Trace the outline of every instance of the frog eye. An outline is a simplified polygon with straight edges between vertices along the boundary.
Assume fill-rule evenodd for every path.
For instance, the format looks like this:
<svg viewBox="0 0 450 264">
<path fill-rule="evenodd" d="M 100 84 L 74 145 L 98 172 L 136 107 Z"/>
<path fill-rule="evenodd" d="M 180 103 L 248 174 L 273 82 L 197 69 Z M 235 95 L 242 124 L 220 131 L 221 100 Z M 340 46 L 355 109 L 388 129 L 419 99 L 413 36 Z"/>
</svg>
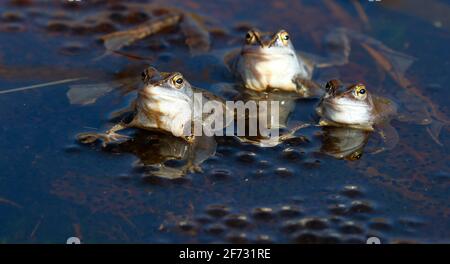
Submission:
<svg viewBox="0 0 450 264">
<path fill-rule="evenodd" d="M 184 80 L 182 76 L 181 75 L 177 75 L 173 77 L 172 80 L 173 83 L 176 88 L 181 88 L 183 86 Z"/>
<path fill-rule="evenodd" d="M 361 84 L 355 86 L 355 95 L 356 97 L 361 99 L 365 99 L 367 95 L 367 91 L 365 86 Z"/>
<path fill-rule="evenodd" d="M 252 43 L 254 39 L 254 35 L 252 31 L 248 31 L 250 32 L 247 32 L 246 37 L 246 41 L 248 44 Z"/>
<path fill-rule="evenodd" d="M 283 31 L 278 34 L 279 38 L 283 43 L 285 45 L 287 45 L 290 38 L 289 34 L 285 31 Z"/>
</svg>

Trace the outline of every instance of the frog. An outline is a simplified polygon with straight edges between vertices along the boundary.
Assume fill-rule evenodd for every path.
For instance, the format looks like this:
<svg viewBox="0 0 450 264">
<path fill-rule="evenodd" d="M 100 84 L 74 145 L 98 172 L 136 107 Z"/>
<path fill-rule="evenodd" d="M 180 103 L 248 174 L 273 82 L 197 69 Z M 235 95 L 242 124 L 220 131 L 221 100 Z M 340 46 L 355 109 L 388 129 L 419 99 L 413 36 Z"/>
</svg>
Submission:
<svg viewBox="0 0 450 264">
<path fill-rule="evenodd" d="M 227 109 L 222 99 L 207 91 L 200 88 L 192 87 L 180 72 L 159 72 L 155 67 L 148 67 L 142 74 L 143 86 L 138 89 L 136 99 L 132 101 L 128 108 L 120 110 L 120 114 L 114 114 L 117 116 L 124 116 L 120 121 L 104 133 L 95 133 L 87 132 L 77 135 L 78 140 L 83 143 L 91 143 L 98 140 L 103 140 L 103 147 L 110 143 L 123 141 L 129 139 L 129 136 L 119 134 L 116 132 L 129 128 L 136 128 L 146 130 L 156 130 L 165 132 L 182 139 L 189 143 L 193 143 L 195 139 L 194 133 L 197 127 L 204 129 L 206 125 L 205 120 L 214 119 L 217 115 L 226 114 Z M 202 110 L 207 103 L 216 107 L 205 113 Z M 222 130 L 225 126 L 218 125 L 211 129 L 218 130 Z M 223 111 L 216 111 L 219 107 Z"/>
<path fill-rule="evenodd" d="M 378 151 L 384 150 L 386 146 L 389 149 L 394 147 L 398 141 L 398 135 L 395 129 L 389 124 L 390 120 L 397 116 L 397 105 L 390 99 L 373 94 L 369 90 L 363 83 L 358 83 L 345 86 L 338 80 L 334 79 L 329 81 L 325 86 L 326 92 L 320 100 L 315 110 L 320 118 L 318 125 L 324 127 L 339 127 L 350 128 L 365 131 L 370 133 L 376 130 L 380 135 L 386 145 Z"/>
<path fill-rule="evenodd" d="M 275 33 L 267 32 L 263 32 L 257 29 L 251 29 L 246 33 L 245 42 L 242 48 L 232 51 L 225 55 L 225 63 L 228 68 L 243 85 L 246 88 L 254 91 L 261 92 L 271 90 L 278 90 L 295 93 L 298 97 L 307 98 L 316 98 L 321 96 L 324 92 L 320 85 L 312 79 L 315 68 L 319 68 L 343 65 L 347 63 L 350 52 L 350 44 L 346 35 L 339 32 L 328 35 L 328 44 L 332 47 L 329 58 L 324 58 L 304 52 L 297 52 L 293 45 L 291 35 L 284 29 L 280 29 Z"/>
<path fill-rule="evenodd" d="M 315 109 L 317 113 L 321 118 L 318 125 L 325 126 L 344 126 L 369 131 L 374 131 L 374 125 L 395 115 L 396 111 L 396 106 L 391 100 L 371 94 L 365 85 L 361 83 L 354 84 L 347 87 L 342 86 L 339 80 L 330 80 L 325 87 L 326 92 Z"/>
</svg>

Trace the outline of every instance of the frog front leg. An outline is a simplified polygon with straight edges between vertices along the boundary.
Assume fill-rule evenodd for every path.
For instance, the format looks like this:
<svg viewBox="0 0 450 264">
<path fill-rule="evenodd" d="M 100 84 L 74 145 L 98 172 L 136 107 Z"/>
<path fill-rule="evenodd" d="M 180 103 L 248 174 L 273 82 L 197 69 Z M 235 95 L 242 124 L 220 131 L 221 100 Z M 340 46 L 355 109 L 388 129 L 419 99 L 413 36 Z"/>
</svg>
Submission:
<svg viewBox="0 0 450 264">
<path fill-rule="evenodd" d="M 187 143 L 192 144 L 195 142 L 194 128 L 195 122 L 191 121 L 190 123 L 189 121 L 180 126 L 176 125 L 174 129 L 173 126 L 171 132 L 175 137 L 179 137 L 186 141 Z M 179 122 L 174 122 L 177 123 L 181 123 Z"/>
<path fill-rule="evenodd" d="M 171 131 L 174 136 L 180 137 L 190 144 L 194 144 L 196 141 L 197 136 L 202 136 L 198 134 L 195 133 L 204 133 L 203 129 L 204 129 L 203 125 L 203 121 L 204 120 L 195 118 L 192 120 L 188 121 L 183 125 L 181 127 L 182 134 L 179 134 L 180 130 Z"/>
<path fill-rule="evenodd" d="M 80 142 L 85 144 L 92 143 L 98 140 L 102 140 L 102 145 L 104 148 L 107 144 L 130 138 L 129 136 L 118 134 L 115 132 L 125 129 L 129 127 L 127 124 L 120 122 L 104 133 L 94 133 L 90 132 L 78 134 L 77 138 Z"/>
<path fill-rule="evenodd" d="M 183 136 L 182 138 L 187 142 L 190 144 L 193 144 L 195 141 L 195 137 L 194 135 L 190 135 L 188 136 Z"/>
<path fill-rule="evenodd" d="M 311 80 L 306 79 L 299 77 L 301 76 L 298 76 L 294 77 L 293 82 L 295 84 L 296 88 L 296 92 L 300 97 L 305 98 L 316 98 L 320 97 L 324 94 L 324 90 L 321 88 L 319 84 Z"/>
<path fill-rule="evenodd" d="M 203 173 L 203 170 L 200 165 L 196 164 L 195 165 L 192 161 L 188 161 L 188 165 L 187 163 L 184 170 L 186 173 Z"/>
</svg>

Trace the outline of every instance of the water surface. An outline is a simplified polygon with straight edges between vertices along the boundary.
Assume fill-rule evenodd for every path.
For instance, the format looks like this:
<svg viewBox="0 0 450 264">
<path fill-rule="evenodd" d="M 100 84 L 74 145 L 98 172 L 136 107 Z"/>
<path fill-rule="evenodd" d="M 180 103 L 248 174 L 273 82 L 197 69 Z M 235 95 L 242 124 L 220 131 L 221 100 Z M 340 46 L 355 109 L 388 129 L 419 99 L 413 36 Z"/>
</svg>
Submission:
<svg viewBox="0 0 450 264">
<path fill-rule="evenodd" d="M 134 94 L 124 95 L 123 90 L 115 90 L 88 106 L 71 105 L 67 97 L 68 83 L 40 89 L 0 95 L 1 152 L 0 165 L 0 243 L 64 243 L 69 236 L 79 236 L 84 243 L 113 242 L 175 243 L 192 242 L 346 242 L 364 243 L 367 237 L 378 236 L 384 242 L 447 242 L 450 235 L 449 202 L 450 171 L 448 126 L 444 126 L 439 136 L 440 146 L 427 131 L 427 126 L 395 120 L 391 123 L 401 138 L 394 149 L 376 154 L 364 153 L 358 161 L 339 160 L 322 153 L 321 128 L 312 127 L 297 133 L 307 139 L 290 140 L 273 148 L 263 148 L 239 142 L 232 138 L 218 138 L 216 152 L 201 165 L 203 170 L 172 181 L 148 176 L 151 172 L 139 163 L 163 161 L 164 135 L 138 132 L 139 144 L 122 148 L 115 146 L 102 149 L 100 145 L 79 145 L 74 138 L 78 132 L 108 129 L 110 113 L 127 105 Z M 149 63 L 162 70 L 182 72 L 192 84 L 219 93 L 215 84 L 232 81 L 220 57 L 209 54 L 191 56 L 182 36 L 176 28 L 140 41 L 122 50 L 144 59 L 136 59 L 115 54 L 96 60 L 105 51 L 99 37 L 110 32 L 135 26 L 147 20 L 149 15 L 133 12 L 117 1 L 83 1 L 77 5 L 46 1 L 8 1 L 0 6 L 0 90 L 69 78 L 87 77 L 81 83 L 112 81 L 138 75 Z M 213 51 L 238 47 L 246 27 L 253 26 L 268 30 L 284 28 L 290 32 L 297 49 L 324 55 L 321 45 L 324 34 L 337 26 L 350 28 L 379 40 L 389 47 L 417 58 L 405 75 L 428 100 L 401 101 L 417 99 L 413 92 L 397 102 L 412 104 L 416 109 L 423 105 L 430 112 L 430 105 L 444 117 L 448 119 L 449 33 L 449 25 L 444 16 L 430 14 L 408 1 L 398 1 L 394 4 L 361 2 L 369 21 L 359 15 L 353 1 L 194 1 L 170 1 L 164 3 L 204 16 L 215 29 L 211 36 Z M 346 82 L 363 81 L 375 92 L 392 97 L 403 89 L 359 46 L 354 43 L 349 65 L 333 69 Z M 316 100 L 297 101 L 292 120 L 312 121 Z M 430 11 L 450 8 L 449 1 L 430 1 Z M 375 144 L 375 137 L 369 139 L 369 146 Z"/>
</svg>

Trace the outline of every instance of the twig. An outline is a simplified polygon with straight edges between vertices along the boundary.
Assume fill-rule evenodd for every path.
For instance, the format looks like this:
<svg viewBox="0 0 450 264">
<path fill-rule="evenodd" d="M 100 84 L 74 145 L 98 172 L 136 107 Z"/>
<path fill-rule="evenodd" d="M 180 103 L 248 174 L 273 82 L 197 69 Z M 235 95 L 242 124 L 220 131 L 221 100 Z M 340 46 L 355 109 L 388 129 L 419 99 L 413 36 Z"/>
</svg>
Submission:
<svg viewBox="0 0 450 264">
<path fill-rule="evenodd" d="M 352 2 L 357 12 L 359 17 L 363 23 L 364 23 L 367 28 L 371 28 L 370 27 L 369 19 L 364 9 L 359 1 L 360 0 L 352 0 Z"/>
<path fill-rule="evenodd" d="M 76 78 L 60 80 L 56 81 L 39 84 L 28 86 L 10 89 L 8 90 L 4 90 L 0 91 L 0 94 L 5 94 L 17 92 L 22 91 L 30 90 L 34 89 L 48 86 L 52 86 L 60 84 L 72 82 L 84 79 L 87 79 L 84 77 L 79 77 L 81 78 Z"/>
<path fill-rule="evenodd" d="M 352 18 L 338 3 L 338 1 L 330 0 L 323 0 L 323 1 L 325 5 L 329 10 L 345 27 L 350 28 L 355 28 L 358 24 L 354 22 Z"/>
<path fill-rule="evenodd" d="M 31 233 L 29 237 L 32 238 L 36 235 L 35 234 L 40 226 L 44 217 L 41 215 L 40 219 L 39 219 Z"/>
<path fill-rule="evenodd" d="M 0 197 L 0 203 L 6 204 L 17 208 L 23 208 L 23 206 L 22 206 L 17 203 L 7 199 L 3 198 Z"/>
</svg>

